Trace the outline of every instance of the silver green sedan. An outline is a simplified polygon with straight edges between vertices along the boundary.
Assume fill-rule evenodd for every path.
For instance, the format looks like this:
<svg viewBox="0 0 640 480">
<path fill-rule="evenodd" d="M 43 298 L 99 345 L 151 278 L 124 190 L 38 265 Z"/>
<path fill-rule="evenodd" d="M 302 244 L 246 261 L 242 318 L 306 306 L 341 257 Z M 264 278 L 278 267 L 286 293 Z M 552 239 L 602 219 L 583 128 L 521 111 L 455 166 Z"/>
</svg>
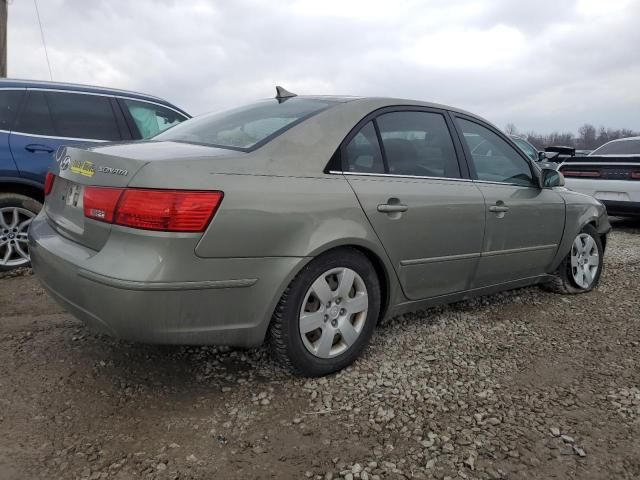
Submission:
<svg viewBox="0 0 640 480">
<path fill-rule="evenodd" d="M 220 114 L 206 115 L 186 121 L 145 142 L 111 144 L 84 148 L 68 147 L 57 152 L 57 166 L 47 177 L 45 206 L 30 227 L 29 240 L 34 271 L 53 297 L 89 326 L 119 338 L 148 343 L 256 346 L 269 339 L 276 357 L 300 375 L 324 375 L 349 365 L 361 354 L 380 320 L 398 313 L 528 285 L 544 284 L 564 293 L 586 292 L 597 286 L 603 267 L 603 252 L 610 226 L 604 207 L 593 198 L 564 189 L 560 172 L 539 169 L 497 128 L 475 115 L 450 107 L 416 101 L 382 98 L 299 96 L 279 88 L 277 97 Z"/>
</svg>

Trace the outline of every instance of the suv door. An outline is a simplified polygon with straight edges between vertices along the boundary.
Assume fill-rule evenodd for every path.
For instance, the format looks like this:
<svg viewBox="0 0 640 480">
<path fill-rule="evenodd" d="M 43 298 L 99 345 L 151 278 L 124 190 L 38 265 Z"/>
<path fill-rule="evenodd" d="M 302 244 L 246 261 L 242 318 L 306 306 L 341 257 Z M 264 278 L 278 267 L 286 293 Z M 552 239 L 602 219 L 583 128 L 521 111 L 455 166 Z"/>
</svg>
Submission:
<svg viewBox="0 0 640 480">
<path fill-rule="evenodd" d="M 25 101 L 9 139 L 10 146 L 21 176 L 42 183 L 52 161 L 52 155 L 59 146 L 104 141 L 116 141 L 132 137 L 123 132 L 117 121 L 111 98 L 108 96 L 82 93 L 38 90 L 28 90 Z"/>
<path fill-rule="evenodd" d="M 439 296 L 468 289 L 481 252 L 484 223 L 484 202 L 481 193 L 470 180 L 463 178 L 465 172 L 458 160 L 459 145 L 455 145 L 450 132 L 451 122 L 443 112 L 431 109 L 403 109 L 386 110 L 368 121 L 346 139 L 340 151 L 343 172 L 357 196 L 370 222 L 392 261 L 405 295 L 413 300 Z"/>
<path fill-rule="evenodd" d="M 562 197 L 551 189 L 541 188 L 533 166 L 523 153 L 513 146 L 496 130 L 475 120 L 456 115 L 456 124 L 461 137 L 474 181 L 484 195 L 486 206 L 486 227 L 480 262 L 473 288 L 491 285 L 543 275 L 554 257 L 563 233 L 565 222 L 565 205 Z"/>
<path fill-rule="evenodd" d="M 9 135 L 15 121 L 17 112 L 20 107 L 25 91 L 24 89 L 0 89 L 0 177 L 12 177 L 17 176 L 17 168 L 10 149 L 9 140 Z"/>
</svg>

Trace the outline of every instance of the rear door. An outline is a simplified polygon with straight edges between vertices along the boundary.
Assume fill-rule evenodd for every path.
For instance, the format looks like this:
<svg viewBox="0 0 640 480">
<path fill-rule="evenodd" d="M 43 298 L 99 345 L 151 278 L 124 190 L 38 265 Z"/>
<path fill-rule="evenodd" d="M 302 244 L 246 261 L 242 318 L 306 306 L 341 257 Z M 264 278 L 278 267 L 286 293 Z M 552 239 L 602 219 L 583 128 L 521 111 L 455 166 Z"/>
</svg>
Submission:
<svg viewBox="0 0 640 480">
<path fill-rule="evenodd" d="M 0 89 L 0 177 L 12 177 L 17 175 L 17 168 L 10 149 L 9 140 L 10 132 L 13 127 L 17 113 L 20 107 L 25 93 L 25 89 Z"/>
<path fill-rule="evenodd" d="M 112 100 L 109 96 L 80 93 L 42 90 L 28 90 L 26 98 L 9 140 L 12 153 L 22 177 L 43 183 L 47 171 L 52 164 L 53 154 L 60 145 L 89 144 L 104 141 L 116 141 L 132 137 L 123 131 L 124 123 L 118 124 Z"/>
<path fill-rule="evenodd" d="M 374 118 L 366 119 L 361 123 L 361 128 L 350 135 L 341 149 L 342 168 L 374 229 L 393 263 L 406 296 L 415 300 L 466 290 L 469 286 L 480 256 L 484 226 L 484 200 L 479 190 L 466 176 L 465 167 L 458 162 L 459 145 L 455 144 L 450 133 L 451 124 L 447 116 L 438 109 L 386 109 Z"/>
<path fill-rule="evenodd" d="M 481 287 L 542 275 L 554 257 L 563 233 L 565 222 L 565 205 L 561 196 L 551 189 L 539 187 L 538 180 L 531 164 L 525 156 L 490 126 L 482 124 L 475 119 L 456 116 L 456 124 L 462 139 L 474 181 L 483 194 L 486 205 L 486 229 L 474 287 Z"/>
</svg>

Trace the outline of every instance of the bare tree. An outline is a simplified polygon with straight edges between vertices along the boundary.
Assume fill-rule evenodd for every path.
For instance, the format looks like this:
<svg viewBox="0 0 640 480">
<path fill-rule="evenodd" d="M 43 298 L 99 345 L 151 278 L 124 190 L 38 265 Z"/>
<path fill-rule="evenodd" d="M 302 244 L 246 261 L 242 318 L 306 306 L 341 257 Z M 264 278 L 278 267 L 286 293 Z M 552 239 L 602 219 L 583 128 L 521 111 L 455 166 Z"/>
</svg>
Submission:
<svg viewBox="0 0 640 480">
<path fill-rule="evenodd" d="M 512 123 L 508 123 L 505 127 L 505 130 L 504 130 L 507 135 L 518 135 L 518 131 L 516 126 Z"/>
</svg>

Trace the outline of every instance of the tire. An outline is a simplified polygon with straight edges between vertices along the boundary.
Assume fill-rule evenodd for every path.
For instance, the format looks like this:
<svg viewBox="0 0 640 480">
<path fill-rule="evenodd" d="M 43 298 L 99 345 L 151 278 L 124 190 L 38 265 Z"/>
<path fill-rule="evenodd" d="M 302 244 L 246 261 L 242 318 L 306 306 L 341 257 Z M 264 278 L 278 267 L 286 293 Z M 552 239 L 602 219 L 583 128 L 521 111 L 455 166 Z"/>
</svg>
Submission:
<svg viewBox="0 0 640 480">
<path fill-rule="evenodd" d="M 341 248 L 326 253 L 311 261 L 292 281 L 282 296 L 274 312 L 270 326 L 269 339 L 273 353 L 281 364 L 299 375 L 311 377 L 323 376 L 340 370 L 353 363 L 368 343 L 375 328 L 380 313 L 381 297 L 380 283 L 374 267 L 364 254 L 353 248 Z"/>
<path fill-rule="evenodd" d="M 25 267 L 31 265 L 28 253 L 27 232 L 30 222 L 41 209 L 42 204 L 34 199 L 21 194 L 9 193 L 2 193 L 0 197 L 0 271 L 5 271 L 20 267 Z"/>
<path fill-rule="evenodd" d="M 571 249 L 556 271 L 554 279 L 546 285 L 548 289 L 557 293 L 568 294 L 576 294 L 589 292 L 598 285 L 604 266 L 603 261 L 604 255 L 602 241 L 595 228 L 591 225 L 586 225 L 576 236 L 572 243 Z M 580 267 L 581 262 L 587 260 L 587 265 L 591 265 L 597 254 L 597 264 L 589 276 L 584 274 L 581 277 L 579 270 L 587 267 Z M 584 245 L 584 241 L 590 238 L 593 242 L 589 248 L 587 254 L 580 255 L 579 246 L 580 244 Z"/>
</svg>

